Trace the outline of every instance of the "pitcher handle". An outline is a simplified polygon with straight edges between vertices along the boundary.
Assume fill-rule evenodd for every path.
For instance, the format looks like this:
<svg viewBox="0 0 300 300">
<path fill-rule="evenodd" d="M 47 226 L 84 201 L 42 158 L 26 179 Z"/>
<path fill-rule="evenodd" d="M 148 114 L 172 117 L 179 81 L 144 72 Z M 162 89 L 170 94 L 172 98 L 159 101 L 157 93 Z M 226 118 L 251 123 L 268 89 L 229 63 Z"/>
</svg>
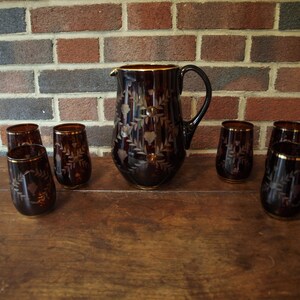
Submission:
<svg viewBox="0 0 300 300">
<path fill-rule="evenodd" d="M 193 119 L 192 119 L 188 121 L 183 121 L 183 133 L 185 140 L 185 149 L 189 149 L 194 133 L 198 125 L 205 114 L 210 104 L 211 99 L 212 95 L 212 90 L 211 85 L 209 79 L 204 71 L 198 67 L 193 65 L 187 65 L 183 67 L 182 67 L 179 74 L 180 74 L 180 94 L 182 93 L 183 85 L 183 79 L 185 74 L 190 71 L 194 71 L 195 72 L 200 76 L 204 83 L 206 88 L 206 94 L 204 102 L 202 106 Z"/>
</svg>

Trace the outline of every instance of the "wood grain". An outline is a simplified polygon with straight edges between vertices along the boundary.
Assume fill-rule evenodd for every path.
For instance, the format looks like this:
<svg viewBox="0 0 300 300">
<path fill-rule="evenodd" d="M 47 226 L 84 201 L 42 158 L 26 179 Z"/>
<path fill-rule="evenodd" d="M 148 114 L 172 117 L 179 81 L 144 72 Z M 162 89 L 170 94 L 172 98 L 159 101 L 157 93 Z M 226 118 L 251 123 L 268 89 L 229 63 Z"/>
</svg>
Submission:
<svg viewBox="0 0 300 300">
<path fill-rule="evenodd" d="M 109 159 L 94 159 L 94 166 L 99 166 L 88 186 L 72 191 L 58 188 L 56 209 L 52 212 L 37 218 L 29 218 L 18 214 L 12 204 L 9 191 L 2 184 L 0 192 L 0 299 L 300 299 L 300 239 L 299 230 L 300 220 L 282 221 L 271 218 L 262 211 L 258 194 L 262 162 L 251 180 L 244 184 L 232 185 L 219 180 L 214 174 L 214 162 L 212 158 L 200 162 L 206 167 L 197 175 L 195 170 L 199 170 L 198 158 L 190 158 L 169 187 L 149 192 L 137 190 L 127 184 L 118 174 Z M 182 176 L 193 171 L 196 178 Z M 201 180 L 204 172 L 210 178 Z M 5 165 L 4 160 L 0 160 L 1 166 Z"/>
</svg>

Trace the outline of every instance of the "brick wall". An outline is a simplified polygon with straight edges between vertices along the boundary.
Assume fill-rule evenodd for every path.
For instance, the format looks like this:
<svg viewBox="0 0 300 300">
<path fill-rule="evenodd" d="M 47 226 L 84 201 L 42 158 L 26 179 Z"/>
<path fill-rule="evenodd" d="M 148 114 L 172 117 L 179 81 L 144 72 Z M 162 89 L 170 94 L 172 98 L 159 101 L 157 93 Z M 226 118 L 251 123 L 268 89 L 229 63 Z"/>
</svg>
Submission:
<svg viewBox="0 0 300 300">
<path fill-rule="evenodd" d="M 6 146 L 5 130 L 7 126 L 22 122 L 35 122 L 40 125 L 43 141 L 48 149 L 52 150 L 52 126 L 62 122 L 75 121 L 86 123 L 91 151 L 97 155 L 109 153 L 114 114 L 114 104 L 116 93 L 116 81 L 108 75 L 114 67 L 129 63 L 151 62 L 177 64 L 181 66 L 192 63 L 204 69 L 212 82 L 213 96 L 211 107 L 196 132 L 191 147 L 190 153 L 215 153 L 221 124 L 224 119 L 238 119 L 252 121 L 255 125 L 255 153 L 265 153 L 273 121 L 280 119 L 300 120 L 300 1 L 243 1 L 142 1 L 126 0 L 94 1 L 87 0 L 67 1 L 0 1 L 0 151 L 5 154 Z M 203 89 L 193 74 L 187 73 L 182 98 L 184 116 L 190 119 L 201 105 Z"/>
</svg>

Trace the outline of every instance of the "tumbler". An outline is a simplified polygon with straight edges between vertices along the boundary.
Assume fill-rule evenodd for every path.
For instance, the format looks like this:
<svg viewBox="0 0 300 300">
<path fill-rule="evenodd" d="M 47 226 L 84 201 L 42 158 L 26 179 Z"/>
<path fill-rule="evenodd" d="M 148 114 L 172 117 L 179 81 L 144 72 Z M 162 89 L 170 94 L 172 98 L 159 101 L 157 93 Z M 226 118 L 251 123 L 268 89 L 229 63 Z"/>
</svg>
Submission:
<svg viewBox="0 0 300 300">
<path fill-rule="evenodd" d="M 276 217 L 283 218 L 293 217 L 300 212 L 300 144 L 289 142 L 280 142 L 273 145 L 268 153 L 268 157 L 266 161 L 265 171 L 261 186 L 260 196 L 262 205 L 265 211 L 269 214 Z"/>
<path fill-rule="evenodd" d="M 54 156 L 54 165 L 55 175 L 59 183 L 68 188 L 75 188 L 85 183 L 90 179 L 92 168 L 86 132 L 85 125 L 78 123 L 67 123 L 58 125 L 53 128 Z"/>
<path fill-rule="evenodd" d="M 42 145 L 42 141 L 38 125 L 33 123 L 26 123 L 24 124 L 18 124 L 11 126 L 6 129 L 7 140 L 7 144 L 8 150 L 10 150 L 18 146 L 29 144 L 38 144 Z"/>
<path fill-rule="evenodd" d="M 219 176 L 226 181 L 231 182 L 239 182 L 245 180 L 250 174 L 252 169 L 253 161 L 253 124 L 245 121 L 231 120 L 223 121 L 221 129 L 216 159 L 216 169 Z"/>
<path fill-rule="evenodd" d="M 291 121 L 287 121 L 281 120 L 283 121 L 278 121 L 274 122 L 270 140 L 269 144 L 269 148 L 271 148 L 273 144 L 283 141 L 288 141 L 298 143 L 300 143 L 300 123 L 298 122 Z"/>
<path fill-rule="evenodd" d="M 56 190 L 54 181 L 52 175 L 46 150 L 42 145 L 32 144 L 34 145 L 24 145 L 13 148 L 7 154 L 8 169 L 9 173 L 11 194 L 13 203 L 17 210 L 22 214 L 30 216 L 40 215 L 51 210 L 54 206 L 56 199 Z"/>
</svg>

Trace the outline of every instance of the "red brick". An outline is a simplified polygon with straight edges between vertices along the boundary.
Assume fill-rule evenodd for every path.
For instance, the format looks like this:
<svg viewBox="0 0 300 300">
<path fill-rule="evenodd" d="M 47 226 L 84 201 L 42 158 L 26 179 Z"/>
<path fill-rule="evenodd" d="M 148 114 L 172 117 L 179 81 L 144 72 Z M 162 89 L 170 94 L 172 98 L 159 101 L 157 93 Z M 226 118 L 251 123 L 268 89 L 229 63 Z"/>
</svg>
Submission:
<svg viewBox="0 0 300 300">
<path fill-rule="evenodd" d="M 200 126 L 197 128 L 193 137 L 190 149 L 200 149 L 198 150 L 207 149 L 216 149 L 218 145 L 219 139 L 220 130 L 220 126 L 205 126 L 200 123 Z"/>
<path fill-rule="evenodd" d="M 266 134 L 265 145 L 263 145 L 267 148 L 268 148 L 270 141 L 273 128 L 273 126 L 268 126 L 267 129 Z"/>
<path fill-rule="evenodd" d="M 219 126 L 210 126 L 204 125 L 206 126 L 200 124 L 196 131 L 191 145 L 191 149 L 197 150 L 206 149 L 217 149 L 218 147 L 219 140 L 221 129 L 221 123 L 222 123 L 224 119 L 222 119 Z M 258 126 L 254 126 L 254 138 L 253 145 L 254 149 L 258 149 L 259 143 L 259 134 L 260 130 Z"/>
<path fill-rule="evenodd" d="M 212 68 L 206 67 L 202 69 L 206 72 L 206 73 L 210 80 L 212 87 L 213 91 L 225 90 L 230 91 L 264 91 L 268 90 L 269 84 L 269 68 L 263 68 L 231 67 L 214 67 Z M 199 80 L 197 74 L 190 72 L 185 75 L 185 79 L 184 90 L 196 91 L 203 90 L 203 85 L 199 84 Z"/>
<path fill-rule="evenodd" d="M 187 35 L 185 36 L 157 36 L 149 37 L 151 36 L 139 37 L 115 37 L 105 38 L 105 47 L 104 52 L 106 62 L 142 61 L 158 61 L 167 60 L 174 61 L 181 60 L 179 61 L 193 60 L 195 59 L 196 47 L 196 40 L 195 36 Z"/>
<path fill-rule="evenodd" d="M 68 6 L 46 7 L 38 8 L 30 10 L 31 16 L 32 32 L 36 33 L 39 32 L 60 32 L 83 31 L 98 31 L 117 30 L 121 28 L 122 24 L 122 10 L 120 4 L 94 4 L 96 5 L 76 6 Z"/>
<path fill-rule="evenodd" d="M 114 98 L 108 98 L 104 99 L 104 116 L 105 120 L 112 121 L 113 121 L 115 117 L 116 105 L 116 99 Z"/>
<path fill-rule="evenodd" d="M 246 38 L 242 36 L 233 36 L 219 35 L 217 36 L 204 36 L 202 39 L 202 43 L 201 56 L 203 60 L 210 61 L 244 61 L 245 44 Z"/>
<path fill-rule="evenodd" d="M 277 76 L 275 86 L 276 90 L 283 92 L 300 92 L 300 68 L 280 68 L 277 73 Z"/>
<path fill-rule="evenodd" d="M 246 106 L 246 119 L 252 121 L 273 121 L 282 119 L 289 120 L 299 120 L 300 116 L 300 98 L 248 98 Z"/>
<path fill-rule="evenodd" d="M 271 29 L 273 28 L 275 9 L 276 3 L 266 3 L 258 2 L 260 3 L 244 2 L 235 3 L 225 2 L 216 2 L 198 3 L 181 3 L 177 4 L 178 16 L 178 28 L 181 29 Z"/>
<path fill-rule="evenodd" d="M 238 116 L 239 102 L 239 98 L 237 97 L 225 97 L 217 96 L 212 98 L 211 103 L 203 119 L 205 120 L 236 119 Z M 199 110 L 203 103 L 203 97 L 200 99 L 198 99 L 197 104 L 197 111 Z"/>
<path fill-rule="evenodd" d="M 172 26 L 171 3 L 165 2 L 156 2 L 158 3 L 152 2 L 154 3 L 128 3 L 128 28 L 131 30 L 135 30 L 164 29 L 170 29 Z"/>
<path fill-rule="evenodd" d="M 99 62 L 99 39 L 82 38 L 80 39 L 59 39 L 57 42 L 57 49 L 58 61 L 61 63 L 90 63 Z"/>
<path fill-rule="evenodd" d="M 182 118 L 185 120 L 190 120 L 192 117 L 192 103 L 196 101 L 197 100 L 193 97 L 182 97 L 180 98 L 181 102 Z"/>
<path fill-rule="evenodd" d="M 251 58 L 252 61 L 263 62 L 296 62 L 300 61 L 300 37 L 292 36 L 255 36 L 252 41 Z"/>
<path fill-rule="evenodd" d="M 2 71 L 4 72 L 0 72 L 0 93 L 33 93 L 34 91 L 34 75 L 32 71 Z"/>
<path fill-rule="evenodd" d="M 59 99 L 59 106 L 60 116 L 61 120 L 65 121 L 66 120 L 87 120 L 94 121 L 98 120 L 97 105 L 97 98 L 62 98 L 64 99 Z"/>
</svg>

